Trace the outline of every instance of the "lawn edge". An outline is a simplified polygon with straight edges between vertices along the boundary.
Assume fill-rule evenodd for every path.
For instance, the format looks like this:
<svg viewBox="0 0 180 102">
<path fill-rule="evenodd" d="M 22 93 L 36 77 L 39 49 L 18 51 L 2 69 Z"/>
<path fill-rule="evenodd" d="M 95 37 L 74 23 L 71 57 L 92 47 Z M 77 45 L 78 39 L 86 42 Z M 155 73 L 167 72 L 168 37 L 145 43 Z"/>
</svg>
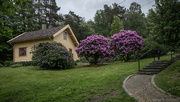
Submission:
<svg viewBox="0 0 180 102">
<path fill-rule="evenodd" d="M 126 84 L 127 80 L 128 80 L 132 77 L 136 75 L 137 74 L 131 74 L 133 75 L 129 75 L 128 78 L 127 76 L 123 82 L 123 88 L 129 96 L 134 98 L 136 101 L 140 102 L 142 101 L 138 100 L 135 96 L 132 95 L 134 94 L 130 93 L 126 87 Z"/>
<path fill-rule="evenodd" d="M 176 96 L 164 91 L 164 90 L 160 88 L 156 85 L 154 80 L 156 76 L 157 75 L 153 75 L 151 79 L 151 83 L 153 86 L 154 87 L 159 91 L 171 97 L 174 97 L 179 99 L 180 101 L 180 97 Z"/>
</svg>

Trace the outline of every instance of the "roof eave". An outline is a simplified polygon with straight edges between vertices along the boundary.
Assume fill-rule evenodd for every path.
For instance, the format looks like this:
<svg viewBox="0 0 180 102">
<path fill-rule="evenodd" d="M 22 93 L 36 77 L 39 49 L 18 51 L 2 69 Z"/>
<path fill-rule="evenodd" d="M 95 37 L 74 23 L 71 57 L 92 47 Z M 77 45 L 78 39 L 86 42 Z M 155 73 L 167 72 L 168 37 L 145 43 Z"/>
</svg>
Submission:
<svg viewBox="0 0 180 102">
<path fill-rule="evenodd" d="M 49 37 L 54 37 L 52 36 L 45 36 L 47 37 L 36 38 L 23 40 L 15 41 L 7 42 L 10 43 L 15 43 L 27 41 L 31 41 L 36 40 L 48 38 L 49 40 Z"/>
<path fill-rule="evenodd" d="M 7 41 L 7 43 L 13 43 L 13 40 L 21 36 L 27 32 L 25 32 L 21 34 Z"/>
</svg>

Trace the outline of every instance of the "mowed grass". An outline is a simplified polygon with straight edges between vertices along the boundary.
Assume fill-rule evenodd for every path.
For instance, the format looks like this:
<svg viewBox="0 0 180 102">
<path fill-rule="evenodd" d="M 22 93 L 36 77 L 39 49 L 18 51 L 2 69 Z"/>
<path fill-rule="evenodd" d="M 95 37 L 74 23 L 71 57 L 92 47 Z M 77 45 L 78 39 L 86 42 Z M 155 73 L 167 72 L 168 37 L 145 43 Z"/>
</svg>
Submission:
<svg viewBox="0 0 180 102">
<path fill-rule="evenodd" d="M 167 92 L 180 97 L 180 60 L 177 61 L 171 65 L 165 70 L 158 74 L 155 78 L 155 82 L 157 85 L 159 87 Z"/>
<path fill-rule="evenodd" d="M 119 93 L 114 97 L 109 97 L 105 99 L 96 101 L 101 102 L 128 102 L 134 102 L 135 100 L 126 93 L 122 87 L 124 79 L 128 76 L 137 72 L 138 70 L 138 62 L 115 62 L 99 67 L 85 67 L 79 66 L 75 68 L 66 70 L 38 70 L 38 67 L 33 66 L 25 67 L 14 68 L 6 67 L 0 68 L 0 102 L 17 102 L 21 101 L 22 102 L 26 101 L 33 102 L 43 102 L 79 102 L 88 101 L 92 99 L 108 95 L 110 93 L 115 91 Z M 148 59 L 141 59 L 141 67 L 144 67 L 154 60 L 150 58 Z M 165 59 L 170 56 L 164 56 L 163 58 Z"/>
</svg>

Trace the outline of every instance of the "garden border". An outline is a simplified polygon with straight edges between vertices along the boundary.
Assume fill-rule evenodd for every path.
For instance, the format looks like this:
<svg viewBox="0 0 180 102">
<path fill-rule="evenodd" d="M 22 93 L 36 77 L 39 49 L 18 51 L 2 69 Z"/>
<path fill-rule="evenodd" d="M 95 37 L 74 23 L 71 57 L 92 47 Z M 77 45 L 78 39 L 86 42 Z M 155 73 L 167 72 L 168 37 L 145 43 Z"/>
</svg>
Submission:
<svg viewBox="0 0 180 102">
<path fill-rule="evenodd" d="M 160 88 L 155 84 L 154 79 L 156 75 L 153 75 L 151 79 L 151 83 L 153 86 L 154 87 L 159 91 L 171 97 L 174 97 L 179 99 L 180 101 L 180 97 L 173 95 L 167 92 L 166 92 Z"/>
<path fill-rule="evenodd" d="M 130 93 L 126 87 L 126 84 L 127 80 L 128 80 L 132 77 L 136 75 L 137 74 L 133 74 L 131 75 L 130 75 L 127 77 L 126 78 L 123 82 L 123 89 L 127 92 L 125 93 L 129 93 L 127 94 L 132 97 L 138 101 L 138 102 L 142 102 L 135 97 L 135 95 L 134 97 L 132 93 Z"/>
</svg>

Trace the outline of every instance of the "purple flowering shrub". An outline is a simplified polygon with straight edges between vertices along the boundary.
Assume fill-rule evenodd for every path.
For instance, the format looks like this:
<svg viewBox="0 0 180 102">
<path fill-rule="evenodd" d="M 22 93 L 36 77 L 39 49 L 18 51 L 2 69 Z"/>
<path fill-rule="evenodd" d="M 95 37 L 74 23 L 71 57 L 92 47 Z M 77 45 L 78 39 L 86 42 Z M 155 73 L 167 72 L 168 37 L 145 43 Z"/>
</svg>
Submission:
<svg viewBox="0 0 180 102">
<path fill-rule="evenodd" d="M 101 61 L 99 60 L 103 58 L 108 58 L 112 56 L 113 55 L 113 51 L 111 49 L 110 51 L 110 46 L 109 39 L 108 39 L 101 35 L 91 35 L 93 36 L 88 36 L 86 39 L 82 40 L 81 41 L 76 50 L 77 53 L 79 57 L 85 57 L 87 61 L 91 64 L 97 64 Z"/>
<path fill-rule="evenodd" d="M 53 42 L 42 42 L 38 43 L 39 44 L 33 46 L 32 48 L 32 52 L 30 52 L 34 55 L 32 57 L 32 61 L 33 61 L 38 65 L 43 68 L 48 69 L 66 69 L 70 68 L 75 65 L 75 60 L 74 62 L 73 57 L 71 53 L 67 50 L 65 46 L 64 47 L 61 43 Z"/>
<path fill-rule="evenodd" d="M 142 42 L 143 40 L 142 36 L 140 36 L 135 32 L 137 31 L 126 30 L 128 31 L 124 30 L 122 30 L 118 33 L 113 35 L 111 38 L 110 45 L 111 43 L 111 48 L 114 49 L 116 55 L 120 55 L 123 59 L 124 61 L 128 61 L 130 60 L 130 56 L 133 54 L 134 55 L 136 51 L 137 53 L 143 50 L 143 46 Z"/>
</svg>

